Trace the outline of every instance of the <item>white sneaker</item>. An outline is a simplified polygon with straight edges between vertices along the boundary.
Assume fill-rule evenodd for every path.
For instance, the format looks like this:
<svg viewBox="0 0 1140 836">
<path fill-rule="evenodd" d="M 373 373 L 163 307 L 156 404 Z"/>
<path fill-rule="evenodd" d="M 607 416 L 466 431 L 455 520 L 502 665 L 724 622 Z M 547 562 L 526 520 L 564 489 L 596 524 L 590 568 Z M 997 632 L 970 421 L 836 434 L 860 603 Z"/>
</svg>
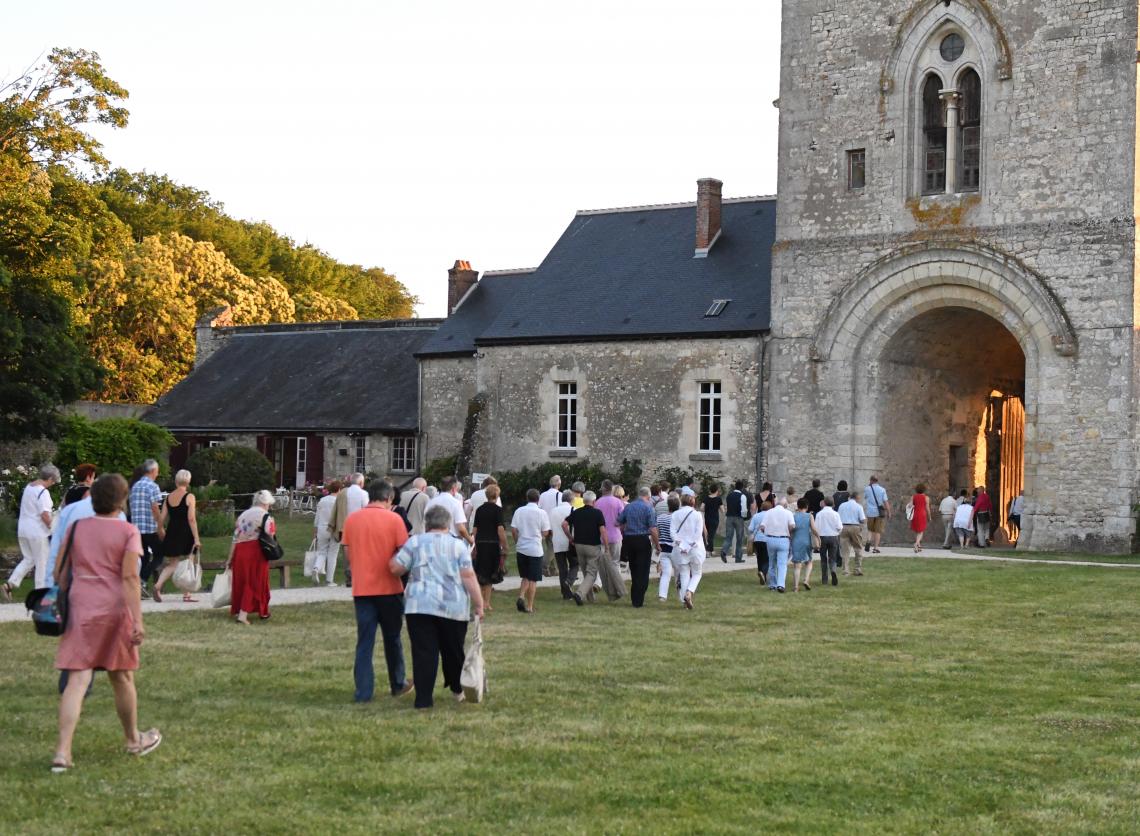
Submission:
<svg viewBox="0 0 1140 836">
<path fill-rule="evenodd" d="M 339 584 L 330 581 L 325 585 L 329 588 L 335 588 L 339 587 Z"/>
</svg>

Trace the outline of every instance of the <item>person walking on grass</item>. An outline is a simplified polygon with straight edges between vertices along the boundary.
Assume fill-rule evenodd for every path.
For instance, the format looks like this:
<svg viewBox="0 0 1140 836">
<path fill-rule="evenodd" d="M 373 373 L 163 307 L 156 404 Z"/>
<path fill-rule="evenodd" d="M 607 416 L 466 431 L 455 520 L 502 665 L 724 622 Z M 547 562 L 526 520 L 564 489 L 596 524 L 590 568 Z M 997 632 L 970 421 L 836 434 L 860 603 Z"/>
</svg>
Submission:
<svg viewBox="0 0 1140 836">
<path fill-rule="evenodd" d="M 519 596 L 516 602 L 517 611 L 533 614 L 537 585 L 543 578 L 544 544 L 550 537 L 550 523 L 548 515 L 538 504 L 541 495 L 537 489 L 532 488 L 527 491 L 527 504 L 516 510 L 511 521 L 511 529 L 516 545 L 516 557 L 520 580 Z"/>
<path fill-rule="evenodd" d="M 719 485 L 714 483 L 710 488 L 703 502 L 703 509 L 705 518 L 706 540 L 706 552 L 712 552 L 714 548 L 714 542 L 720 526 L 721 509 L 723 504 L 723 497 L 721 497 Z"/>
<path fill-rule="evenodd" d="M 703 518 L 695 507 L 695 497 L 684 494 L 681 498 L 681 507 L 673 513 L 670 522 L 670 527 L 673 540 L 673 561 L 677 568 L 680 580 L 679 597 L 685 608 L 690 610 L 694 609 L 694 597 L 703 574 L 703 564 L 706 557 Z"/>
<path fill-rule="evenodd" d="M 147 588 L 148 581 L 152 581 L 162 563 L 164 530 L 161 517 L 161 492 L 156 482 L 159 474 L 159 466 L 156 460 L 148 459 L 142 464 L 143 474 L 130 488 L 129 497 L 129 512 L 130 520 L 139 530 L 144 551 L 142 566 L 140 570 L 142 598 L 151 598 Z"/>
<path fill-rule="evenodd" d="M 438 671 L 442 664 L 444 685 L 458 702 L 464 701 L 461 679 L 466 631 L 472 608 L 477 619 L 482 619 L 484 613 L 482 601 L 468 546 L 450 533 L 453 522 L 446 506 L 437 505 L 428 508 L 425 514 L 425 533 L 410 538 L 388 564 L 394 575 L 409 575 L 404 598 L 404 611 L 411 645 L 416 709 L 431 709 L 434 704 L 434 689 Z"/>
<path fill-rule="evenodd" d="M 80 463 L 74 470 L 74 482 L 66 491 L 61 503 L 61 509 L 86 497 L 97 475 L 97 468 L 91 463 Z"/>
<path fill-rule="evenodd" d="M 666 602 L 674 573 L 674 566 L 672 561 L 673 541 L 671 531 L 671 514 L 680 508 L 680 499 L 675 493 L 667 496 L 665 510 L 658 512 L 656 507 L 657 516 L 657 540 L 659 555 L 659 601 Z"/>
<path fill-rule="evenodd" d="M 326 494 L 318 501 L 314 516 L 314 536 L 318 556 L 313 568 L 312 580 L 314 585 L 320 585 L 322 574 L 329 586 L 335 586 L 335 574 L 340 544 L 330 531 L 330 524 L 342 487 L 340 481 L 334 479 L 326 485 Z"/>
<path fill-rule="evenodd" d="M 796 503 L 797 510 L 794 514 L 794 526 L 790 542 L 794 581 L 794 591 L 798 593 L 803 573 L 803 586 L 806 591 L 811 591 L 810 581 L 812 570 L 812 543 L 816 530 L 814 519 L 808 510 L 809 500 L 805 497 L 800 497 Z"/>
<path fill-rule="evenodd" d="M 840 553 L 840 536 L 843 528 L 840 516 L 832 506 L 832 498 L 825 497 L 821 509 L 816 515 L 814 520 L 820 543 L 820 559 L 823 584 L 827 583 L 829 577 L 832 586 L 838 586 L 838 576 L 836 571 Z"/>
<path fill-rule="evenodd" d="M 562 524 L 573 510 L 572 502 L 575 494 L 570 490 L 565 490 L 560 496 L 559 501 L 548 514 L 550 524 L 552 545 L 558 570 L 561 594 L 564 600 L 572 600 L 574 585 L 578 576 L 578 562 L 576 554 L 566 534 Z"/>
<path fill-rule="evenodd" d="M 470 545 L 473 541 L 468 531 L 467 523 L 468 521 L 463 508 L 462 498 L 459 492 L 460 484 L 454 476 L 447 476 L 442 481 L 442 490 L 428 502 L 427 509 L 439 506 L 445 507 L 449 512 L 452 534 Z"/>
<path fill-rule="evenodd" d="M 137 723 L 137 696 L 133 674 L 139 667 L 139 649 L 145 637 L 140 598 L 141 587 L 137 571 L 143 548 L 137 527 L 119 518 L 129 495 L 126 481 L 119 474 L 106 474 L 95 481 L 90 492 L 94 516 L 72 523 L 57 567 L 61 592 L 69 602 L 68 621 L 56 654 L 56 667 L 68 674 L 59 709 L 59 735 L 50 771 L 62 774 L 73 767 L 72 744 L 86 694 L 95 670 L 106 670 L 111 681 L 117 714 L 124 732 L 127 754 L 144 756 L 159 746 L 163 737 L 157 728 L 140 733 Z"/>
<path fill-rule="evenodd" d="M 154 585 L 153 598 L 157 603 L 162 603 L 162 590 L 166 582 L 174 573 L 179 562 L 201 551 L 196 514 L 196 497 L 189 491 L 192 475 L 188 470 L 182 469 L 175 474 L 175 490 L 168 495 L 162 505 L 161 523 L 165 531 L 163 543 L 163 568 Z M 183 593 L 182 602 L 193 603 L 197 601 L 190 593 Z"/>
<path fill-rule="evenodd" d="M 910 528 L 915 535 L 914 552 L 918 553 L 922 551 L 922 542 L 930 517 L 930 505 L 929 498 L 926 494 L 926 485 L 920 482 L 915 489 L 915 493 L 912 497 L 908 511 L 910 518 Z"/>
<path fill-rule="evenodd" d="M 1011 500 L 1008 513 L 1008 518 L 1014 546 L 1020 538 L 1021 526 L 1021 519 L 1024 509 L 1025 499 L 1024 490 L 1021 490 L 1018 495 Z"/>
<path fill-rule="evenodd" d="M 626 547 L 631 576 L 630 598 L 632 606 L 636 608 L 642 607 L 648 586 L 652 554 L 658 543 L 658 535 L 650 488 L 642 486 L 638 492 L 638 498 L 625 507 L 618 518 Z"/>
<path fill-rule="evenodd" d="M 985 485 L 979 485 L 974 503 L 974 524 L 978 548 L 985 548 L 989 546 L 990 535 L 993 523 L 993 505 Z"/>
<path fill-rule="evenodd" d="M 594 601 L 594 583 L 600 572 L 613 571 L 606 554 L 607 538 L 605 517 L 594 505 L 597 496 L 591 490 L 583 493 L 583 506 L 572 511 L 563 522 L 563 529 L 577 553 L 582 577 L 578 590 L 571 595 L 578 606 Z M 618 598 L 610 597 L 611 602 Z"/>
<path fill-rule="evenodd" d="M 34 589 L 41 589 L 46 585 L 45 576 L 50 543 L 53 504 L 50 489 L 61 480 L 59 471 L 54 465 L 48 464 L 40 467 L 39 478 L 26 485 L 22 493 L 17 528 L 17 536 L 22 558 L 0 589 L 0 593 L 6 602 L 12 602 L 12 592 L 19 587 L 29 572 L 33 573 Z"/>
<path fill-rule="evenodd" d="M 262 489 L 254 495 L 252 506 L 241 514 L 236 521 L 231 548 L 225 567 L 232 572 L 230 613 L 238 623 L 249 627 L 249 615 L 256 613 L 263 621 L 270 618 L 269 604 L 270 595 L 268 562 L 264 556 L 258 539 L 263 529 L 267 534 L 275 536 L 276 525 L 270 511 L 275 502 L 275 497 L 270 491 Z"/>
<path fill-rule="evenodd" d="M 766 538 L 762 527 L 765 515 L 773 506 L 772 501 L 762 501 L 756 513 L 752 516 L 747 528 L 752 539 L 752 549 L 757 561 L 757 574 L 762 584 L 767 584 L 770 588 L 774 588 L 774 574 Z"/>
<path fill-rule="evenodd" d="M 956 509 L 954 520 L 954 529 L 961 548 L 966 548 L 974 528 L 974 507 L 966 497 L 966 491 L 962 490 L 961 502 Z"/>
<path fill-rule="evenodd" d="M 951 549 L 953 541 L 956 539 L 954 529 L 954 517 L 959 503 L 952 490 L 940 501 L 939 510 L 944 529 L 944 538 L 942 546 L 943 549 Z"/>
<path fill-rule="evenodd" d="M 413 481 L 411 487 L 401 494 L 399 505 L 404 508 L 409 522 L 412 527 L 412 535 L 424 533 L 424 514 L 430 498 L 426 491 L 428 482 L 422 477 L 416 477 Z"/>
<path fill-rule="evenodd" d="M 480 588 L 484 611 L 489 613 L 494 609 L 491 605 L 493 586 L 504 581 L 505 565 L 508 547 L 502 509 L 499 501 L 501 488 L 496 484 L 487 487 L 486 499 L 475 512 L 473 520 L 474 554 L 474 569 Z"/>
<path fill-rule="evenodd" d="M 737 480 L 734 484 L 734 489 L 727 496 L 725 502 L 725 534 L 721 546 L 720 556 L 723 563 L 727 563 L 727 555 L 730 548 L 734 548 L 734 563 L 743 563 L 744 537 L 748 521 L 751 515 L 751 498 L 745 490 L 745 484 L 743 480 Z"/>
<path fill-rule="evenodd" d="M 864 489 L 864 510 L 868 534 L 868 539 L 864 545 L 865 551 L 877 554 L 881 553 L 880 549 L 881 539 L 887 521 L 891 515 L 891 509 L 889 499 L 885 488 L 878 484 L 878 477 L 872 474 L 868 484 Z"/>
<path fill-rule="evenodd" d="M 413 682 L 407 679 L 401 637 L 404 612 L 403 603 L 404 584 L 391 568 L 391 561 L 409 538 L 402 518 L 392 511 L 395 490 L 388 481 L 374 481 L 368 487 L 369 504 L 349 516 L 345 523 L 342 540 L 353 577 L 352 593 L 357 630 L 357 638 L 353 671 L 355 702 L 370 702 L 374 693 L 374 674 L 373 661 L 376 631 L 380 627 L 391 695 L 398 698 L 413 689 Z"/>
<path fill-rule="evenodd" d="M 608 558 L 617 571 L 620 565 L 622 548 L 622 535 L 617 523 L 618 518 L 625 505 L 620 498 L 614 495 L 614 484 L 609 480 L 604 480 L 601 485 L 600 494 L 594 506 L 605 516 L 606 523 L 607 545 L 603 557 Z M 602 580 L 604 586 L 606 577 L 603 573 Z M 614 590 L 607 589 L 607 594 L 612 594 Z"/>
<path fill-rule="evenodd" d="M 760 526 L 766 537 L 769 556 L 769 589 L 773 588 L 780 593 L 785 593 L 786 574 L 790 551 L 791 536 L 796 527 L 794 515 L 781 505 L 776 505 L 766 513 Z"/>
<path fill-rule="evenodd" d="M 838 512 L 842 525 L 840 540 L 842 547 L 848 553 L 840 558 L 844 561 L 843 570 L 844 576 L 854 575 L 862 576 L 862 559 L 863 549 L 862 534 L 863 526 L 867 520 L 864 510 L 854 495 L 850 495 L 848 499 L 839 507 Z"/>
</svg>

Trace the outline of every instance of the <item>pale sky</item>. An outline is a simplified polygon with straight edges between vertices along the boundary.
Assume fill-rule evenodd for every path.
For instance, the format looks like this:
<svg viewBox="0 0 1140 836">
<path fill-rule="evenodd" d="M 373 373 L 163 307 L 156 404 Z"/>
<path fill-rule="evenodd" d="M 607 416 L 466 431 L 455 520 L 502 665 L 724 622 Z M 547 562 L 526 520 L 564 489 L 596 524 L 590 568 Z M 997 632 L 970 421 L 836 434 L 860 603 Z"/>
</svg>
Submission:
<svg viewBox="0 0 1140 836">
<path fill-rule="evenodd" d="M 59 45 L 97 51 L 109 75 L 129 90 L 130 124 L 125 130 L 99 133 L 113 165 L 169 175 L 176 181 L 206 190 L 235 217 L 266 221 L 295 240 L 314 244 L 342 261 L 386 268 L 421 298 L 419 316 L 444 316 L 447 269 L 458 258 L 480 270 L 537 266 L 578 209 L 694 200 L 698 177 L 723 179 L 725 197 L 776 192 L 780 0 L 584 0 L 560 5 L 533 0 L 370 2 L 138 2 L 57 0 L 8 8 L 0 34 L 0 75 L 9 80 L 39 55 Z"/>
</svg>

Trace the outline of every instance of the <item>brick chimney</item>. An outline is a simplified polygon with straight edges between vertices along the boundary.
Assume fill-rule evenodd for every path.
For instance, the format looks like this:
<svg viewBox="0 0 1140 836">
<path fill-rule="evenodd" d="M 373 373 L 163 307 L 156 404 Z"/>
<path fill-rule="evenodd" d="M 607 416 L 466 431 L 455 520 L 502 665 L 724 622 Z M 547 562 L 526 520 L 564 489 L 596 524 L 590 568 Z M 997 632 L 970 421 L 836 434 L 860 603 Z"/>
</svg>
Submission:
<svg viewBox="0 0 1140 836">
<path fill-rule="evenodd" d="M 471 268 L 469 261 L 457 260 L 452 268 L 448 270 L 448 302 L 447 315 L 450 316 L 469 290 L 478 282 L 478 272 Z"/>
<path fill-rule="evenodd" d="M 232 309 L 228 304 L 208 311 L 196 321 L 195 338 L 196 347 L 194 365 L 195 370 L 203 363 L 225 343 L 229 336 L 229 331 L 215 329 L 226 329 L 234 326 Z"/>
<path fill-rule="evenodd" d="M 721 231 L 722 182 L 711 177 L 698 180 L 698 191 L 696 213 L 696 251 L 694 257 L 701 258 L 706 257 Z"/>
</svg>

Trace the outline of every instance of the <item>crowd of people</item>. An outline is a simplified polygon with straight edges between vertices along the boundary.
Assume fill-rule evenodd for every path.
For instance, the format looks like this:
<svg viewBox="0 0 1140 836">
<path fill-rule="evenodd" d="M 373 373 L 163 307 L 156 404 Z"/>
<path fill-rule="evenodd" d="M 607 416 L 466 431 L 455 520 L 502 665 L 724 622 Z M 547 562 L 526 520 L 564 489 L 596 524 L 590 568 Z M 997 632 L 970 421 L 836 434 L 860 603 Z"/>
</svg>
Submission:
<svg viewBox="0 0 1140 836">
<path fill-rule="evenodd" d="M 830 497 L 824 494 L 817 479 L 801 497 L 791 486 L 780 496 L 768 482 L 753 496 L 741 480 L 724 497 L 717 486 L 652 484 L 627 497 L 623 487 L 604 480 L 596 491 L 577 481 L 564 491 L 560 477 L 552 477 L 544 492 L 532 487 L 507 522 L 499 484 L 490 476 L 466 499 L 456 478 L 446 477 L 437 490 L 417 477 L 401 495 L 383 478 L 365 486 L 362 473 L 329 483 L 314 513 L 312 581 L 335 587 L 341 547 L 346 552 L 345 583 L 351 586 L 358 635 L 353 673 L 355 700 L 366 703 L 374 697 L 373 657 L 377 629 L 381 634 L 391 695 L 414 693 L 416 708 L 431 709 L 437 674 L 457 701 L 464 700 L 460 680 L 468 621 L 493 611 L 492 590 L 506 577 L 511 540 L 520 584 L 514 607 L 521 613 L 535 613 L 537 585 L 547 576 L 558 576 L 562 597 L 580 606 L 628 597 L 633 608 L 644 607 L 654 565 L 658 569 L 657 599 L 664 603 L 675 593 L 680 606 L 691 610 L 724 517 L 719 559 L 744 563 L 746 549 L 756 558 L 758 578 L 770 591 L 785 593 L 791 566 L 791 591 L 811 591 L 815 555 L 819 555 L 821 583 L 837 587 L 839 575 L 862 576 L 864 555 L 880 553 L 882 533 L 893 512 L 890 496 L 874 475 L 860 491 L 841 480 Z M 159 730 L 139 731 L 133 675 L 144 636 L 141 599 L 163 600 L 163 589 L 179 562 L 198 553 L 201 547 L 191 473 L 179 470 L 167 495 L 158 486 L 159 463 L 148 459 L 128 481 L 118 474 L 97 475 L 93 465 L 80 465 L 57 513 L 50 490 L 61 480 L 58 469 L 46 464 L 22 493 L 18 534 L 22 558 L 0 590 L 7 601 L 29 574 L 38 590 L 57 582 L 68 594 L 71 614 L 55 660 L 60 677 L 59 739 L 51 767 L 58 772 L 71 768 L 71 745 L 84 699 L 96 670 L 108 670 L 129 753 L 142 756 L 160 745 Z M 230 614 L 241 625 L 270 618 L 269 567 L 262 540 L 275 537 L 274 494 L 263 489 L 237 518 L 225 566 L 231 581 Z M 985 487 L 948 493 L 935 510 L 921 483 L 905 507 L 917 554 L 937 509 L 944 528 L 943 548 L 990 545 L 994 521 L 994 505 Z M 406 625 L 412 653 L 412 677 L 407 675 L 401 633 Z M 1019 529 L 1023 493 L 1008 508 L 1011 528 Z"/>
</svg>

